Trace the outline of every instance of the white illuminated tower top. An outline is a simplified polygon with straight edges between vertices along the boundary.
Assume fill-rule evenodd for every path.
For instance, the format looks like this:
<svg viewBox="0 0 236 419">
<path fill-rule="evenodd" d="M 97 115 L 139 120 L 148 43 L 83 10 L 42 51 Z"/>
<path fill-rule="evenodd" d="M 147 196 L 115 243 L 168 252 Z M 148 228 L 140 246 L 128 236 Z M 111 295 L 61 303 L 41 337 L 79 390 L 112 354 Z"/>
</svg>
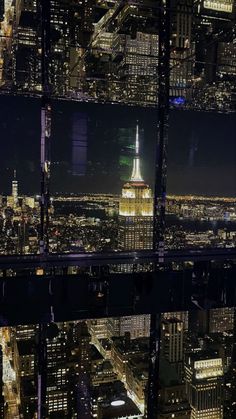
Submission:
<svg viewBox="0 0 236 419">
<path fill-rule="evenodd" d="M 14 170 L 14 178 L 12 182 L 12 195 L 14 203 L 14 205 L 17 205 L 18 201 L 18 181 L 16 179 L 16 170 Z"/>
<path fill-rule="evenodd" d="M 133 161 L 133 170 L 130 179 L 123 186 L 119 204 L 119 220 L 118 243 L 119 248 L 123 250 L 152 249 L 153 211 L 153 200 L 151 188 L 150 188 L 141 175 L 140 165 L 139 144 L 139 129 L 138 124 L 136 126 L 135 153 Z"/>
<path fill-rule="evenodd" d="M 136 128 L 136 132 L 135 147 L 135 156 L 133 162 L 133 168 L 131 178 L 130 180 L 133 182 L 143 182 L 142 176 L 141 175 L 140 164 L 139 145 L 139 127 L 137 122 Z"/>
<path fill-rule="evenodd" d="M 119 215 L 124 216 L 141 216 L 148 217 L 152 216 L 153 212 L 153 207 L 152 192 L 148 184 L 146 184 L 141 175 L 140 165 L 139 144 L 139 128 L 137 123 L 136 127 L 135 150 L 135 155 L 133 161 L 133 167 L 131 176 L 128 182 L 125 183 L 122 189 L 122 191 L 119 208 Z"/>
</svg>

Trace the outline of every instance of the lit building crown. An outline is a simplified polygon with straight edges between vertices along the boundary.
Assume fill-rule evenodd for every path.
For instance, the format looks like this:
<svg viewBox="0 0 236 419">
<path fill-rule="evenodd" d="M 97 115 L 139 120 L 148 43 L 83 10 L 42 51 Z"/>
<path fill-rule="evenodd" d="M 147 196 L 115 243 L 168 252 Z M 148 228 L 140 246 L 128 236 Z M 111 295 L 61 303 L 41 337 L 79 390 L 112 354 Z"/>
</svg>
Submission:
<svg viewBox="0 0 236 419">
<path fill-rule="evenodd" d="M 153 203 L 152 192 L 150 188 L 144 181 L 141 175 L 140 167 L 139 144 L 139 128 L 137 123 L 136 128 L 135 155 L 134 157 L 132 174 L 129 181 L 123 186 L 122 190 L 122 194 L 119 207 L 119 215 L 123 216 L 136 217 L 152 217 L 153 213 Z"/>
<path fill-rule="evenodd" d="M 137 122 L 136 128 L 136 132 L 135 151 L 135 156 L 133 162 L 133 168 L 131 178 L 130 180 L 133 182 L 143 182 L 143 179 L 141 175 L 140 166 L 139 146 L 139 127 Z"/>
<path fill-rule="evenodd" d="M 153 212 L 153 203 L 152 192 L 148 184 L 146 184 L 141 175 L 140 167 L 139 144 L 139 128 L 137 123 L 136 128 L 135 155 L 134 157 L 132 174 L 128 182 L 125 183 L 122 189 L 122 193 L 119 204 L 119 236 L 118 240 L 120 249 L 126 250 L 145 249 L 152 249 L 152 236 L 153 226 L 152 222 Z"/>
</svg>

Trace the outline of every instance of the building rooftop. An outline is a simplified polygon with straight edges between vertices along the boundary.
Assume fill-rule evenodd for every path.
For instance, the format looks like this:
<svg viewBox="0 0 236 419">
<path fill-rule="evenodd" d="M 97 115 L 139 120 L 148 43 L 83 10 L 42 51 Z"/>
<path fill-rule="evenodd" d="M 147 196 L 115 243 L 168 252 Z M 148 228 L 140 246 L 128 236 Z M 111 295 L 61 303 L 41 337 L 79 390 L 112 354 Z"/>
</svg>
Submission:
<svg viewBox="0 0 236 419">
<path fill-rule="evenodd" d="M 99 417 L 104 418 L 102 419 L 119 418 L 128 418 L 129 416 L 142 417 L 140 411 L 131 399 L 126 396 L 119 399 L 115 399 L 110 402 L 109 404 L 107 403 L 100 406 L 99 413 Z"/>
</svg>

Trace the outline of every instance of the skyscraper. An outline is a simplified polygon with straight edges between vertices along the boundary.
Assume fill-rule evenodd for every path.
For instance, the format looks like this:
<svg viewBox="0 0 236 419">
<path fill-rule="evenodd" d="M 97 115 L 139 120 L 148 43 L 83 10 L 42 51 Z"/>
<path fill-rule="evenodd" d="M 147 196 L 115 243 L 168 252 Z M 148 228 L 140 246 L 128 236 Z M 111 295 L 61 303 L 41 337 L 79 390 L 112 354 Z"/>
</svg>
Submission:
<svg viewBox="0 0 236 419">
<path fill-rule="evenodd" d="M 161 337 L 162 345 L 162 356 L 167 360 L 174 366 L 179 377 L 181 379 L 183 375 L 183 330 L 184 326 L 182 321 L 174 318 L 170 318 L 172 319 L 167 319 L 162 321 Z"/>
<path fill-rule="evenodd" d="M 162 358 L 160 364 L 160 375 L 159 373 L 160 381 L 158 412 L 157 419 L 170 419 L 174 418 L 181 419 L 191 419 L 191 409 L 187 399 L 185 385 L 179 378 L 176 372 L 174 365 L 170 363 L 166 359 Z"/>
<path fill-rule="evenodd" d="M 0 417 L 4 417 L 4 405 L 3 388 L 3 359 L 2 348 L 0 345 Z"/>
<path fill-rule="evenodd" d="M 226 50 L 230 50 L 233 55 L 234 47 L 232 42 L 233 24 L 234 16 L 233 9 L 234 7 L 233 0 L 217 0 L 213 1 L 207 0 L 198 0 L 194 2 L 195 12 L 194 31 L 195 35 L 196 55 L 196 74 L 204 75 L 205 82 L 208 83 L 216 82 L 218 80 L 223 81 L 224 65 Z M 232 60 L 228 55 L 227 60 L 230 66 Z"/>
<path fill-rule="evenodd" d="M 186 388 L 188 397 L 192 410 L 192 417 L 195 419 L 203 419 L 207 418 L 222 419 L 223 417 L 222 395 L 223 381 L 223 366 L 222 359 L 218 357 L 215 353 L 208 353 L 201 352 L 194 354 L 190 354 L 185 365 L 186 379 Z"/>
<path fill-rule="evenodd" d="M 119 248 L 123 250 L 152 249 L 152 230 L 153 208 L 153 203 L 152 192 L 148 184 L 146 184 L 141 175 L 139 148 L 139 127 L 137 123 L 136 130 L 135 153 L 133 161 L 133 168 L 130 180 L 124 184 L 120 201 L 119 210 L 119 235 L 118 233 Z"/>
<path fill-rule="evenodd" d="M 138 315 L 136 316 L 123 316 L 119 318 L 108 318 L 108 331 L 109 337 L 120 336 L 124 336 L 128 331 L 131 339 L 142 337 L 148 337 L 150 332 L 150 315 Z"/>
<path fill-rule="evenodd" d="M 135 149 L 135 153 L 133 161 L 133 168 L 130 180 L 123 186 L 119 209 L 119 220 L 118 243 L 121 250 L 152 249 L 152 226 L 153 204 L 152 192 L 150 188 L 144 181 L 141 174 L 139 148 L 139 127 L 137 122 L 136 128 Z M 118 318 L 109 319 L 109 327 L 111 335 L 122 336 L 128 331 L 133 338 L 149 336 L 150 326 L 150 315 L 140 315 L 138 316 L 125 316 Z M 127 265 L 124 269 L 130 273 L 131 268 Z"/>
<path fill-rule="evenodd" d="M 123 98 L 129 102 L 148 103 L 155 104 L 157 99 L 156 92 L 157 92 L 156 77 L 155 79 L 158 62 L 158 35 L 154 33 L 150 33 L 137 31 L 134 38 L 133 34 L 118 33 L 113 38 L 113 58 L 117 65 L 117 71 L 123 90 L 120 88 L 120 97 Z M 114 93 L 117 95 L 117 89 Z"/>
<path fill-rule="evenodd" d="M 18 202 L 18 182 L 16 178 L 16 170 L 14 170 L 14 178 L 12 182 L 12 192 L 13 202 L 14 206 L 17 206 Z"/>
<path fill-rule="evenodd" d="M 233 329 L 234 317 L 234 308 L 230 307 L 223 307 L 225 308 L 221 308 L 211 309 L 209 312 L 209 332 L 212 333 L 222 333 L 228 331 L 232 331 Z"/>
<path fill-rule="evenodd" d="M 233 334 L 233 344 L 231 356 L 231 363 L 229 368 L 225 375 L 225 391 L 224 412 L 224 418 L 229 419 L 233 419 L 236 415 L 236 338 L 235 340 L 236 334 L 236 324 L 235 309 L 234 307 L 234 311 Z"/>
<path fill-rule="evenodd" d="M 24 0 L 26 1 L 16 1 L 14 12 L 13 29 L 13 45 L 12 68 L 13 86 L 21 90 L 40 91 L 41 89 L 41 77 L 40 73 L 41 69 L 40 58 L 40 42 L 39 13 L 36 1 Z"/>
<path fill-rule="evenodd" d="M 193 77 L 194 63 L 194 59 L 188 59 L 189 56 L 194 56 L 194 43 L 192 42 L 193 10 L 193 0 L 174 0 L 172 4 L 171 39 L 172 50 L 171 51 L 171 61 L 170 84 L 170 95 L 174 97 L 183 96 L 187 98 L 189 97 L 191 90 L 191 81 Z"/>
</svg>

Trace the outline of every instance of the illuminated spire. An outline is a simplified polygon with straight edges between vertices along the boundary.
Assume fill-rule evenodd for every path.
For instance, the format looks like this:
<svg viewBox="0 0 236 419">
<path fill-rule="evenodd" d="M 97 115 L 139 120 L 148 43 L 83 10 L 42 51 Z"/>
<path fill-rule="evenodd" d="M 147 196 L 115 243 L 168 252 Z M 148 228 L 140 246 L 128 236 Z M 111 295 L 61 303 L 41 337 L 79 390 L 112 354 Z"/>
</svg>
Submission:
<svg viewBox="0 0 236 419">
<path fill-rule="evenodd" d="M 130 180 L 136 182 L 143 182 L 142 175 L 141 177 L 140 165 L 139 146 L 139 130 L 138 121 L 136 127 L 136 131 L 135 150 L 135 156 L 133 162 L 133 168 L 131 178 Z"/>
<path fill-rule="evenodd" d="M 18 181 L 16 179 L 16 170 L 14 170 L 14 176 L 12 182 L 12 194 L 14 201 L 14 205 L 17 205 L 18 201 Z"/>
</svg>

